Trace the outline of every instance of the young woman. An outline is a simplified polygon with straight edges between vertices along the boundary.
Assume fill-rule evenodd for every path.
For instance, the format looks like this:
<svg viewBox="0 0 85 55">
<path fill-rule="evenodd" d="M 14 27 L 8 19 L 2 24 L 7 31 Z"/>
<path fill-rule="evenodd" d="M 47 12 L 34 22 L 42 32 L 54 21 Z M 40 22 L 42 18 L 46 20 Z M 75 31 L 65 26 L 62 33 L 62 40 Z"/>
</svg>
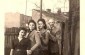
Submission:
<svg viewBox="0 0 85 55">
<path fill-rule="evenodd" d="M 24 28 L 20 28 L 18 37 L 13 40 L 12 39 L 12 44 L 11 48 L 10 55 L 27 55 L 27 50 L 29 50 L 28 46 L 31 44 L 29 42 L 30 40 L 24 37 L 26 34 L 26 29 Z M 27 45 L 27 43 L 28 43 L 28 44 Z"/>
<path fill-rule="evenodd" d="M 41 49 L 40 55 L 48 55 L 48 48 L 49 36 L 49 32 L 45 29 L 47 28 L 46 23 L 44 19 L 39 19 L 38 22 L 38 29 L 40 30 L 38 30 L 41 41 L 41 46 L 40 51 Z"/>
<path fill-rule="evenodd" d="M 28 54 L 35 55 L 39 55 L 39 51 L 38 48 L 41 43 L 40 40 L 39 36 L 36 30 L 36 24 L 34 20 L 30 20 L 28 24 L 29 28 L 29 33 L 27 39 L 28 37 L 31 41 L 31 48 L 28 52 Z"/>
</svg>

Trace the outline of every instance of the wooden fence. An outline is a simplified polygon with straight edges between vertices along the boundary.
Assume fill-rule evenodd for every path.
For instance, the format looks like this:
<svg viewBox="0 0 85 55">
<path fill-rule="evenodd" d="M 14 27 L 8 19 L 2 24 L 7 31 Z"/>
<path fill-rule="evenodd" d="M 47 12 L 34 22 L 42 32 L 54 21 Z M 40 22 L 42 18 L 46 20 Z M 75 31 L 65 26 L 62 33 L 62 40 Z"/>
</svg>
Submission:
<svg viewBox="0 0 85 55">
<path fill-rule="evenodd" d="M 18 28 L 14 27 L 12 28 L 6 28 L 5 33 L 5 55 L 9 55 L 11 46 L 11 41 L 18 36 Z"/>
</svg>

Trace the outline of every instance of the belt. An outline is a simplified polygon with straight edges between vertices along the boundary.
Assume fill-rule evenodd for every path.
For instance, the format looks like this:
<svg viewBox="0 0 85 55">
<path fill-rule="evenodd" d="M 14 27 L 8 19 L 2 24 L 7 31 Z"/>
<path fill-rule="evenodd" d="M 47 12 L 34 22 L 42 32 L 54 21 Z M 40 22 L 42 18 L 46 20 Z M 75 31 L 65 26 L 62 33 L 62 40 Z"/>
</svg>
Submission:
<svg viewBox="0 0 85 55">
<path fill-rule="evenodd" d="M 15 49 L 15 51 L 25 51 L 25 49 Z"/>
</svg>

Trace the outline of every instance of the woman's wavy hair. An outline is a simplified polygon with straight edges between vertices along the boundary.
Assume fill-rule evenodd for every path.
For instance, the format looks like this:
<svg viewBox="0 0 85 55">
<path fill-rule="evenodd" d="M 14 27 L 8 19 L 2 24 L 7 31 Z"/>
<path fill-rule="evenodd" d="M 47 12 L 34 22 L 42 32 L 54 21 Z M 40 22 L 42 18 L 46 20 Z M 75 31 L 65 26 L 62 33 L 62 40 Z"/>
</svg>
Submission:
<svg viewBox="0 0 85 55">
<path fill-rule="evenodd" d="M 41 18 L 43 19 L 40 18 L 37 22 L 41 21 L 42 23 L 43 21 L 44 26 L 45 24 L 44 29 L 47 29 L 47 27 L 45 19 Z"/>
<path fill-rule="evenodd" d="M 19 34 L 19 32 L 22 30 L 24 30 L 26 35 L 27 29 L 23 27 L 19 27 L 17 31 L 18 31 L 18 36 Z"/>
<path fill-rule="evenodd" d="M 37 28 L 36 22 L 34 20 L 30 20 L 28 23 L 29 26 L 30 23 L 34 23 L 35 27 L 34 29 L 36 30 Z"/>
</svg>

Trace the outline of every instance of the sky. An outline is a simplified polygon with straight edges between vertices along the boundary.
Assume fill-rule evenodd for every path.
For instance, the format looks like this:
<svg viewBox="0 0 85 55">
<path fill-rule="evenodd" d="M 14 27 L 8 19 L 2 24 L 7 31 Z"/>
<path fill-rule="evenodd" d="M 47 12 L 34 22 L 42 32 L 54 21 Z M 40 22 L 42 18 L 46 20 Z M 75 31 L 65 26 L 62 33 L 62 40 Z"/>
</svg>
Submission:
<svg viewBox="0 0 85 55">
<path fill-rule="evenodd" d="M 23 14 L 25 14 L 25 9 L 26 9 L 26 0 L 0 0 L 0 6 L 4 8 L 2 8 L 2 12 L 6 13 L 6 12 L 18 12 Z M 57 11 L 57 8 L 61 8 L 62 11 L 68 11 L 69 10 L 69 3 L 68 0 L 43 0 L 42 4 L 43 4 L 43 8 L 44 10 L 48 9 L 48 8 L 52 10 L 52 12 L 56 12 Z M 26 12 L 26 15 L 29 15 L 30 16 L 32 15 L 32 9 L 39 9 L 39 8 L 37 8 L 37 6 L 40 6 L 40 0 L 27 0 L 27 12 Z M 65 9 L 64 9 L 64 2 L 65 2 Z M 37 4 L 35 5 L 35 4 Z M 38 5 L 36 6 L 36 5 Z M 65 1 L 66 1 L 66 2 Z M 62 7 L 62 8 L 61 7 Z"/>
</svg>

